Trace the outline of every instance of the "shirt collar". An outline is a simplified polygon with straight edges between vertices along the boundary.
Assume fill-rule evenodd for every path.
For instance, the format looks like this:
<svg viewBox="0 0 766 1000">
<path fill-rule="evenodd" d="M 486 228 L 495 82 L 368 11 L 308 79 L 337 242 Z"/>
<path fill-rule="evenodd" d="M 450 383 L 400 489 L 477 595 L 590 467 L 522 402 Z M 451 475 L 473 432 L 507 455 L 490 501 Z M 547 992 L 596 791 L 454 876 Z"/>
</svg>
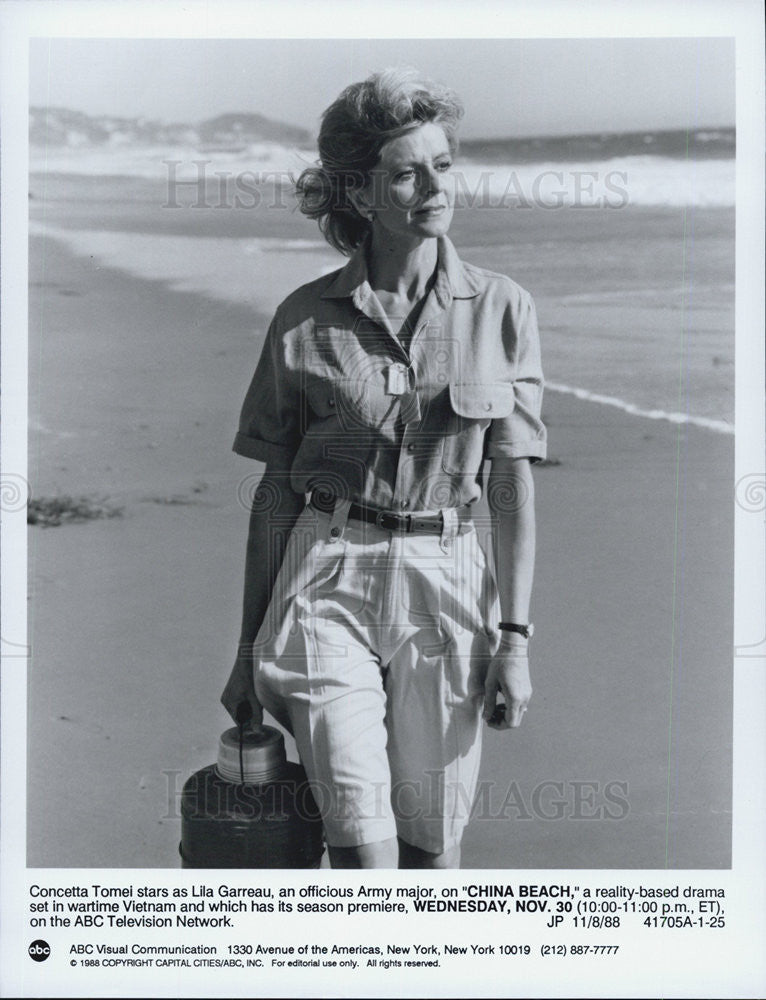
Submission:
<svg viewBox="0 0 766 1000">
<path fill-rule="evenodd" d="M 472 298 L 479 294 L 484 288 L 486 284 L 481 274 L 467 269 L 460 259 L 454 246 L 447 236 L 437 237 L 437 272 L 434 289 L 441 306 L 446 308 L 453 298 Z M 351 297 L 356 302 L 366 299 L 369 290 L 365 242 L 354 253 L 347 264 L 338 273 L 321 295 L 322 299 L 342 298 Z"/>
</svg>

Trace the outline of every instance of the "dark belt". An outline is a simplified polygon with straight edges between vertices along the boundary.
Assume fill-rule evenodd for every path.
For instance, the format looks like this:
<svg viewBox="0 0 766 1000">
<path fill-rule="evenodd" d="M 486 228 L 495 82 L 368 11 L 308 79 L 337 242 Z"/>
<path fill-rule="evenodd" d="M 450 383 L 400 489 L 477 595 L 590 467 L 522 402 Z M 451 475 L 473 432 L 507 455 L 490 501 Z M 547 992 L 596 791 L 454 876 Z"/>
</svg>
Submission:
<svg viewBox="0 0 766 1000">
<path fill-rule="evenodd" d="M 382 510 L 354 503 L 350 503 L 348 518 L 373 524 L 382 529 L 402 533 L 419 533 L 442 534 L 444 523 L 443 514 L 423 515 L 401 514 L 393 511 Z M 325 493 L 312 493 L 310 503 L 316 510 L 332 514 L 338 499 Z M 456 510 L 459 525 L 467 524 L 473 519 L 470 505 L 466 504 Z"/>
</svg>

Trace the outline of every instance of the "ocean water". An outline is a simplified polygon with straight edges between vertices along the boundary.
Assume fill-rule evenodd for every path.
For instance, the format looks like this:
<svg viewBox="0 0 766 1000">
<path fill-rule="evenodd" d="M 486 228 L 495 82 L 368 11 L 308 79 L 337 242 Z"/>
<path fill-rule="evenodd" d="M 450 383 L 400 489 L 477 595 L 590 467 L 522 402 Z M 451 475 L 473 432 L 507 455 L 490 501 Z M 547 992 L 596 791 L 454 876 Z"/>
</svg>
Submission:
<svg viewBox="0 0 766 1000">
<path fill-rule="evenodd" d="M 465 260 L 509 275 L 533 293 L 537 305 L 548 385 L 555 391 L 567 391 L 633 412 L 637 419 L 689 420 L 730 434 L 734 415 L 734 134 L 723 130 L 707 133 L 652 133 L 644 136 L 526 140 L 464 146 L 459 166 L 459 204 L 450 234 Z M 183 150 L 91 149 L 34 151 L 30 187 L 30 232 L 63 242 L 75 254 L 173 288 L 250 306 L 259 330 L 284 296 L 299 284 L 343 265 L 345 259 L 325 244 L 315 224 L 299 215 L 284 176 L 312 157 L 264 145 L 248 152 L 201 154 Z"/>
<path fill-rule="evenodd" d="M 581 207 L 622 207 L 628 204 L 650 206 L 732 206 L 734 202 L 734 131 L 725 129 L 665 132 L 464 142 L 456 166 L 459 198 L 466 207 L 532 205 L 548 208 L 575 205 Z M 203 178 L 211 185 L 219 178 L 238 179 L 245 193 L 266 183 L 285 182 L 316 160 L 316 151 L 263 142 L 241 148 L 209 150 L 191 146 L 123 145 L 32 146 L 30 156 L 32 172 L 86 176 L 121 176 L 151 180 L 171 176 L 179 184 Z"/>
</svg>

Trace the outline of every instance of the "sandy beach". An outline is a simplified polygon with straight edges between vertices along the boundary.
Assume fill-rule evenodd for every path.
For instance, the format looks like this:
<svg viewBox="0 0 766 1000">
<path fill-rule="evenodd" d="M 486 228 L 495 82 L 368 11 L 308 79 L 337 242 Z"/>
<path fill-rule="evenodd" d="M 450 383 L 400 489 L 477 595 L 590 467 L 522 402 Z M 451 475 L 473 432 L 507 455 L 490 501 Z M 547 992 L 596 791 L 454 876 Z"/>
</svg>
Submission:
<svg viewBox="0 0 766 1000">
<path fill-rule="evenodd" d="M 115 517 L 29 530 L 30 636 L 28 775 L 28 862 L 29 866 L 175 867 L 180 830 L 178 795 L 187 775 L 214 760 L 219 733 L 229 722 L 218 701 L 236 646 L 247 521 L 243 500 L 260 466 L 230 452 L 240 401 L 257 359 L 271 299 L 297 283 L 274 265 L 265 302 L 216 299 L 105 266 L 94 257 L 76 256 L 55 238 L 32 239 L 30 262 L 30 477 L 33 497 L 87 496 L 121 512 Z M 464 842 L 464 868 L 716 868 L 730 865 L 733 437 L 701 428 L 645 418 L 551 391 L 544 404 L 552 461 L 535 471 L 539 524 L 532 663 L 534 695 L 524 726 L 511 734 L 487 733 L 482 769 L 482 799 Z M 542 330 L 566 323 L 570 307 L 547 288 L 538 302 Z M 621 321 L 646 326 L 645 306 L 635 300 L 621 306 Z"/>
</svg>

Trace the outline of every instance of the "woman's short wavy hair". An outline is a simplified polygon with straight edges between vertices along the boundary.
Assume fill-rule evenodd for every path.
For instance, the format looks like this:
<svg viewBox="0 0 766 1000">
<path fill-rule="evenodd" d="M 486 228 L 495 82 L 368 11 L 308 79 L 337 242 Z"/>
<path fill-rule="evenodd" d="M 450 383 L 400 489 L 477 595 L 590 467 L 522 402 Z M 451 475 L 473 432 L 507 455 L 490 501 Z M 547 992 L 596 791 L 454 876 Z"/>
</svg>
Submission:
<svg viewBox="0 0 766 1000">
<path fill-rule="evenodd" d="M 348 86 L 324 112 L 318 140 L 319 165 L 306 168 L 300 175 L 295 184 L 300 210 L 304 215 L 317 220 L 328 243 L 348 256 L 363 242 L 372 224 L 355 209 L 350 193 L 365 185 L 385 143 L 426 122 L 438 123 L 443 129 L 453 154 L 457 151 L 457 126 L 463 114 L 463 106 L 455 93 L 448 88 L 424 78 L 414 68 L 389 68 L 373 74 L 366 80 Z"/>
</svg>

